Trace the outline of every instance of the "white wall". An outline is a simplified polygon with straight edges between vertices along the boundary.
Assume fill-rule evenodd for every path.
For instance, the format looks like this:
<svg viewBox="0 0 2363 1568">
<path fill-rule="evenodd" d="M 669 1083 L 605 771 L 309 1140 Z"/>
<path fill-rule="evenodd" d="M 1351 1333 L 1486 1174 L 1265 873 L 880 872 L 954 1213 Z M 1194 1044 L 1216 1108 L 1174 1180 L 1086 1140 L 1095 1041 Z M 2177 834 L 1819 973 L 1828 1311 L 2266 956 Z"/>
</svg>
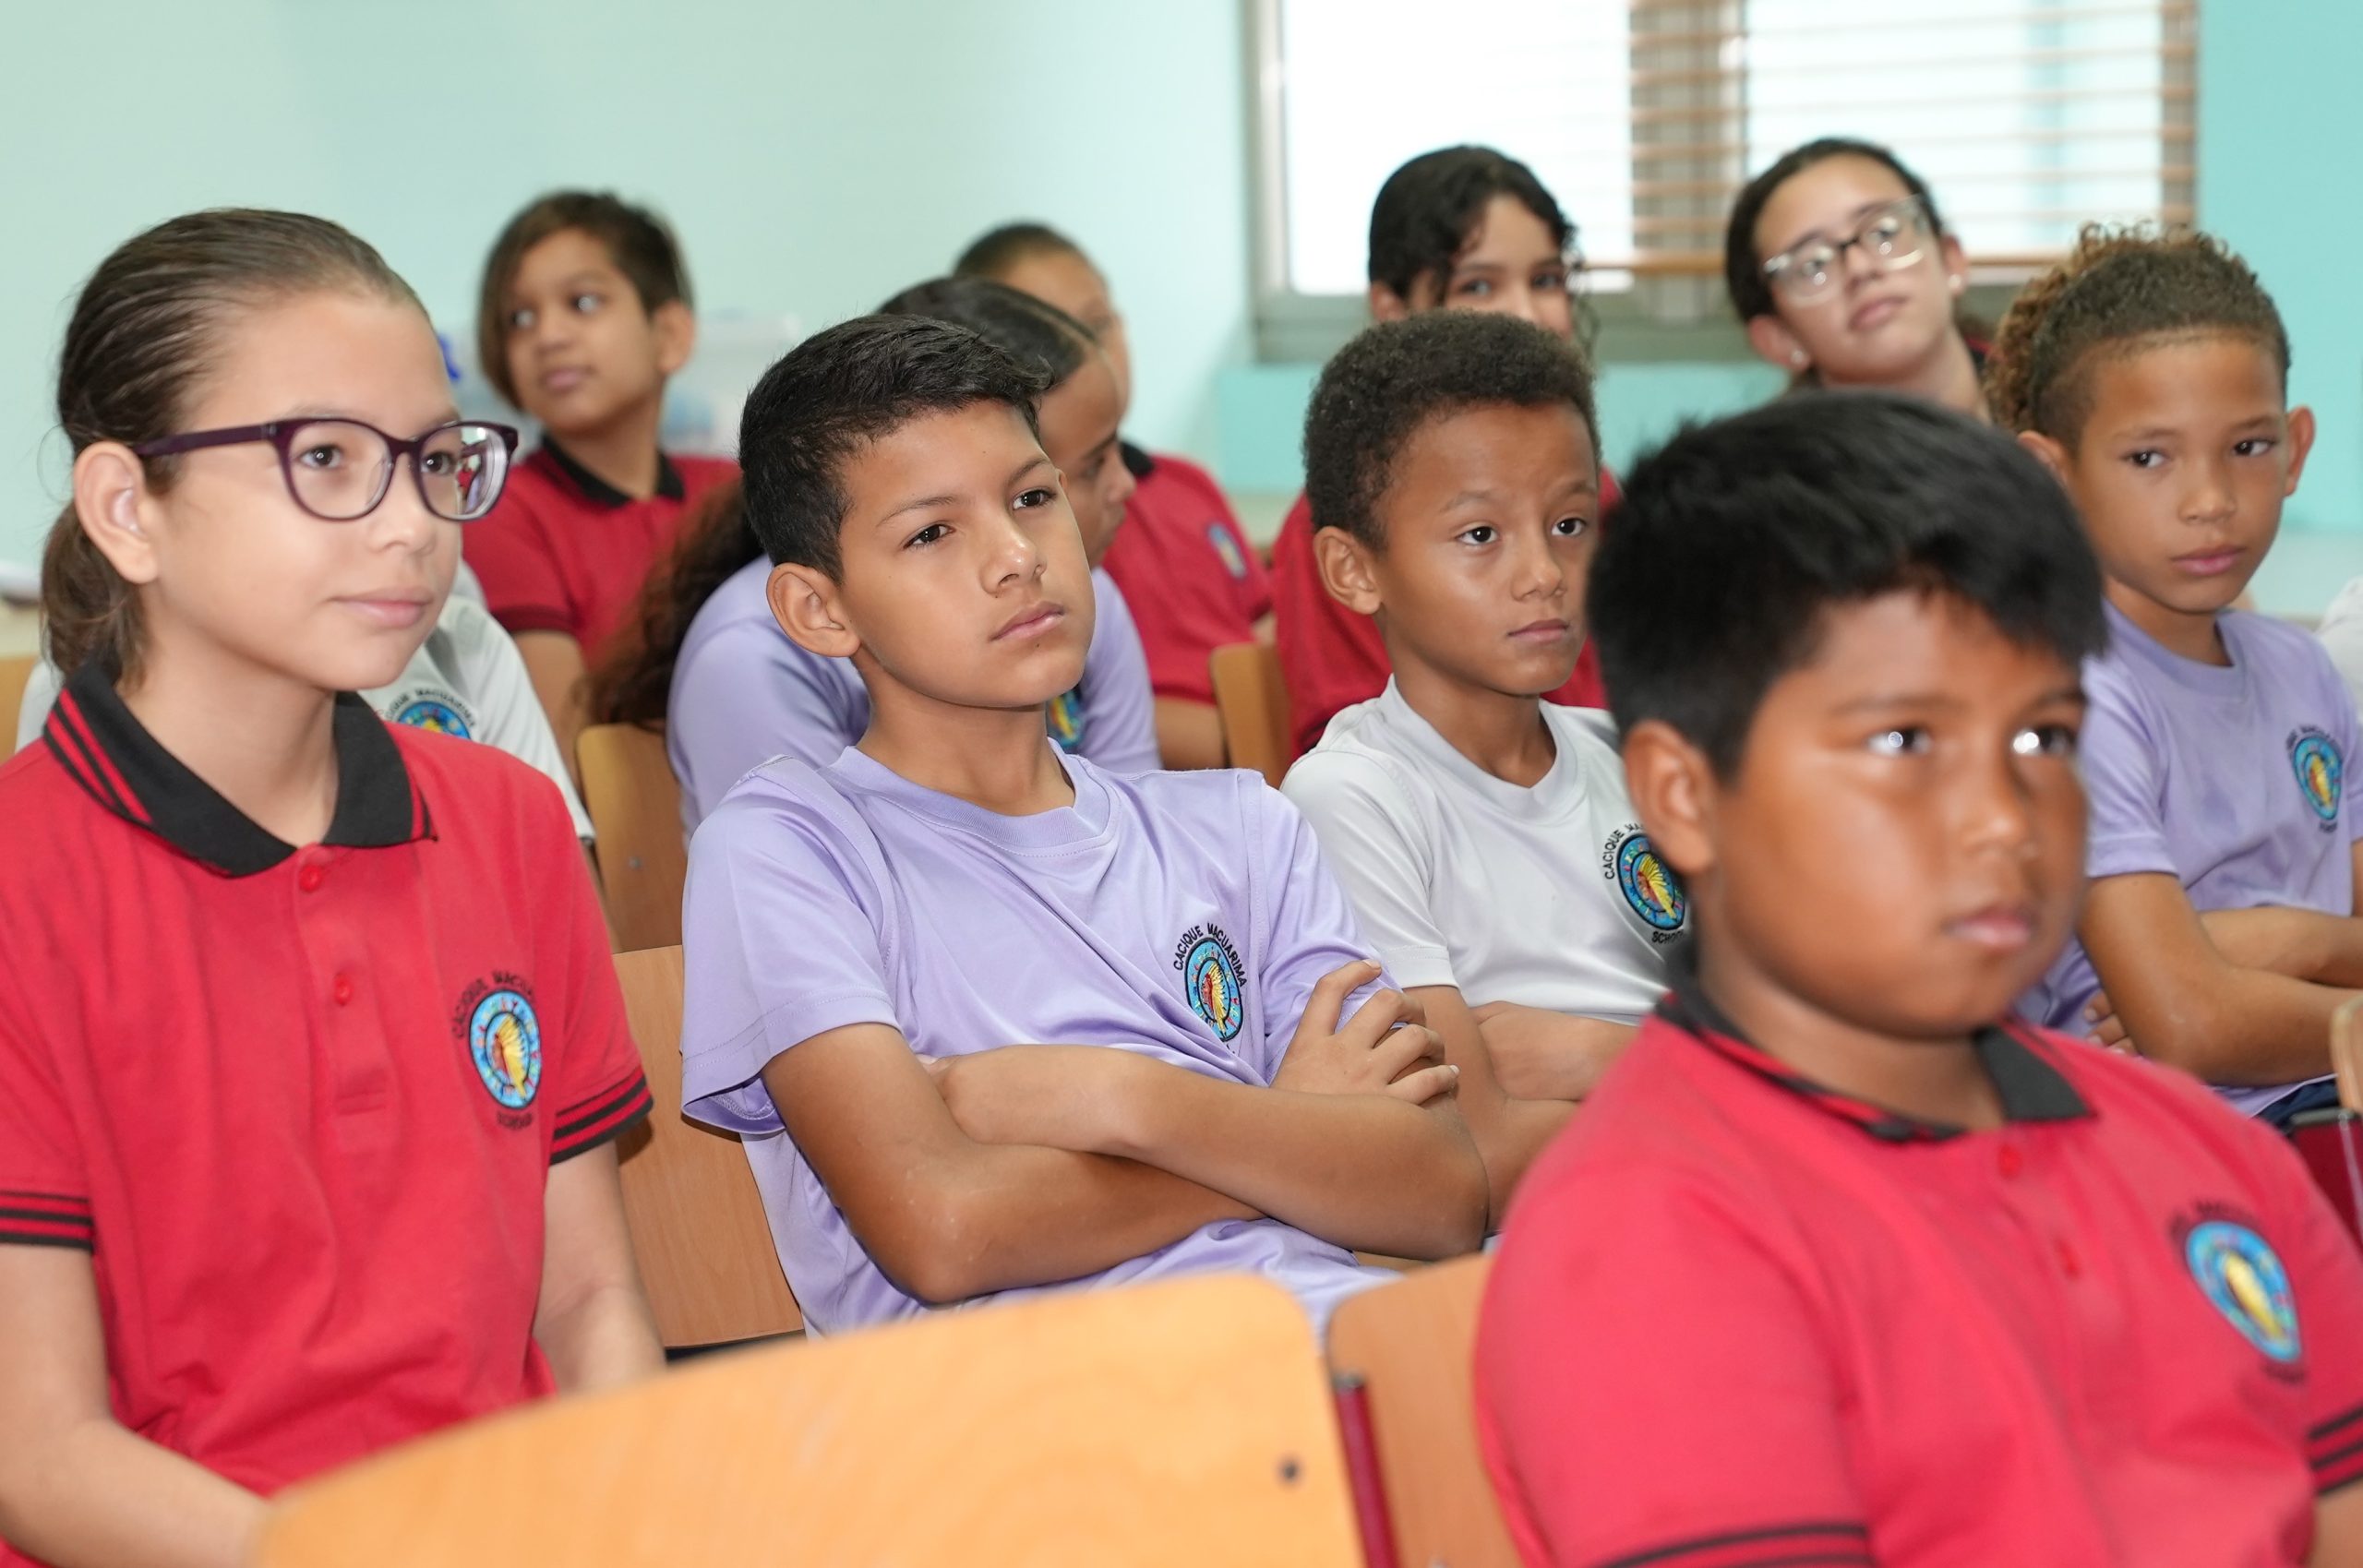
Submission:
<svg viewBox="0 0 2363 1568">
<path fill-rule="evenodd" d="M 942 269 L 973 233 L 1009 217 L 1041 217 L 1073 232 L 1108 269 L 1132 323 L 1138 384 L 1133 430 L 1149 442 L 1212 453 L 1215 371 L 1248 352 L 1247 205 L 1238 0 L 99 0 L 7 7 L 0 30 L 0 561 L 30 562 L 62 497 L 66 453 L 50 406 L 57 341 L 79 282 L 115 242 L 174 212 L 211 204 L 283 205 L 339 219 L 381 247 L 455 337 L 468 329 L 480 262 L 501 221 L 538 190 L 564 184 L 611 187 L 662 207 L 682 235 L 704 313 L 792 314 L 812 328 L 867 308 L 896 288 Z"/>
</svg>

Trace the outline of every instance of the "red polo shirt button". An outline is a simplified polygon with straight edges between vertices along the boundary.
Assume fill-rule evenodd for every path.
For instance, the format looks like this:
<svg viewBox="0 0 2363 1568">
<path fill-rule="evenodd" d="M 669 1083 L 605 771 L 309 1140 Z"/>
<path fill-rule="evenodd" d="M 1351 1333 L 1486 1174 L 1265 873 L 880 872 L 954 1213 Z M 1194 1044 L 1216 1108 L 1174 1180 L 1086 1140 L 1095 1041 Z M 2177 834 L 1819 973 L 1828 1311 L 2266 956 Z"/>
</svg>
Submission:
<svg viewBox="0 0 2363 1568">
<path fill-rule="evenodd" d="M 354 985 L 350 976 L 342 974 L 336 976 L 332 987 L 333 999 L 340 1006 L 349 1004 L 354 993 Z"/>
<path fill-rule="evenodd" d="M 306 863 L 299 871 L 297 879 L 299 889 L 306 893 L 318 891 L 324 879 L 324 872 L 318 865 Z"/>
<path fill-rule="evenodd" d="M 2022 1166 L 2022 1156 L 2017 1148 L 2009 1144 L 2005 1144 L 1998 1150 L 1997 1163 L 1998 1171 L 2004 1178 L 2014 1178 L 2021 1172 Z"/>
</svg>

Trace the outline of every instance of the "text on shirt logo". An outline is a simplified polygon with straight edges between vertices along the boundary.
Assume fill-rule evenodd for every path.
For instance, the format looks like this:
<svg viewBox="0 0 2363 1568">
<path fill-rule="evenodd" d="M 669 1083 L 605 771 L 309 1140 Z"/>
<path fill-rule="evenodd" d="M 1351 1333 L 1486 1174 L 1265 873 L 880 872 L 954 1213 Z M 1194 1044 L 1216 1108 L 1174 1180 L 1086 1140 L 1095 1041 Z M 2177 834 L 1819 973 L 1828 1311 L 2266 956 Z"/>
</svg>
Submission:
<svg viewBox="0 0 2363 1568">
<path fill-rule="evenodd" d="M 1220 927 L 1211 923 L 1190 928 L 1175 945 L 1173 966 L 1182 976 L 1188 1004 L 1221 1042 L 1228 1044 L 1238 1036 L 1244 1023 L 1244 976 L 1235 947 Z"/>
<path fill-rule="evenodd" d="M 466 739 L 473 738 L 475 726 L 467 708 L 455 694 L 430 688 L 398 693 L 388 712 L 391 722 Z"/>
<path fill-rule="evenodd" d="M 1638 824 L 1628 824 L 1609 836 L 1600 859 L 1603 879 L 1614 882 L 1630 908 L 1643 922 L 1652 943 L 1665 943 L 1680 934 L 1686 923 L 1687 901 L 1677 876 L 1656 854 Z"/>
<path fill-rule="evenodd" d="M 2337 821 L 2343 782 L 2343 760 L 2337 747 L 2328 735 L 2312 725 L 2303 725 L 2292 733 L 2287 741 L 2291 763 L 2301 791 L 2325 832 L 2331 830 Z"/>
<path fill-rule="evenodd" d="M 498 1107 L 498 1119 L 504 1126 L 520 1130 L 533 1123 L 528 1111 L 537 1095 L 544 1063 L 538 1018 L 523 978 L 497 971 L 487 979 L 477 979 L 464 990 L 453 1013 L 453 1028 L 480 1082 Z"/>
</svg>

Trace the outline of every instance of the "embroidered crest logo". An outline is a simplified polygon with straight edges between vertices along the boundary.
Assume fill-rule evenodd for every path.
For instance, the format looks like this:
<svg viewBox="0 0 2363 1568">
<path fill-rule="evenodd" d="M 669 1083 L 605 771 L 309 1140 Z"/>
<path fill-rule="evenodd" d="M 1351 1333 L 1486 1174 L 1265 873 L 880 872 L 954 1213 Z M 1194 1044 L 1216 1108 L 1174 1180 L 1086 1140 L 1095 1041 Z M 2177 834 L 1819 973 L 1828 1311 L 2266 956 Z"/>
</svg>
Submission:
<svg viewBox="0 0 2363 1568">
<path fill-rule="evenodd" d="M 1228 1044 L 1239 1035 L 1245 1020 L 1243 972 L 1235 948 L 1221 928 L 1211 923 L 1187 930 L 1175 947 L 1174 967 L 1181 973 L 1188 1004 L 1221 1042 Z"/>
<path fill-rule="evenodd" d="M 1653 942 L 1668 941 L 1684 930 L 1687 916 L 1686 898 L 1674 872 L 1656 855 L 1647 836 L 1637 824 L 1629 824 L 1611 835 L 1602 851 L 1601 865 L 1603 879 L 1614 881 L 1630 909 L 1643 921 Z"/>
<path fill-rule="evenodd" d="M 1247 564 L 1233 535 L 1219 521 L 1206 523 L 1206 534 L 1210 545 L 1233 581 L 1243 581 L 1247 575 Z"/>
<path fill-rule="evenodd" d="M 474 726 L 467 711 L 455 695 L 431 689 L 403 693 L 390 712 L 392 722 L 464 739 L 473 738 Z"/>
<path fill-rule="evenodd" d="M 488 980 L 477 980 L 462 995 L 454 1014 L 454 1026 L 480 1083 L 503 1113 L 501 1119 L 509 1126 L 529 1125 L 531 1119 L 523 1114 L 536 1099 L 543 1069 L 543 1050 L 537 1014 L 523 979 L 498 972 Z"/>
<path fill-rule="evenodd" d="M 2335 743 L 2324 733 L 2311 726 L 2303 726 L 2292 735 L 2289 741 L 2290 760 L 2299 786 L 2314 814 L 2326 830 L 2336 823 L 2343 784 L 2343 760 Z"/>
<path fill-rule="evenodd" d="M 2207 1300 L 2230 1325 L 2273 1362 L 2285 1366 L 2297 1362 L 2303 1348 L 2294 1293 L 2286 1269 L 2270 1244 L 2249 1224 L 2219 1215 L 2190 1224 L 2180 1238 L 2186 1265 Z"/>
<path fill-rule="evenodd" d="M 1047 706 L 1047 728 L 1050 736 L 1064 752 L 1074 753 L 1082 748 L 1087 726 L 1087 721 L 1080 690 L 1078 687 L 1051 700 Z"/>
</svg>

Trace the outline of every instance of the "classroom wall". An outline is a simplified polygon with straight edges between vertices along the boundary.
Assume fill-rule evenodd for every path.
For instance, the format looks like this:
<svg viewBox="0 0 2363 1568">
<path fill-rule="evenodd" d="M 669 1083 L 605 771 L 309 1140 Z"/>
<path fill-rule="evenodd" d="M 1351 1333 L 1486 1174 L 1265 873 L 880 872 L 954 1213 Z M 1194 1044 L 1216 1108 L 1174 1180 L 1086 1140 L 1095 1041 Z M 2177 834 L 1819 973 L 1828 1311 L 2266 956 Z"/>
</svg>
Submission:
<svg viewBox="0 0 2363 1568">
<path fill-rule="evenodd" d="M 289 206 L 336 217 L 381 246 L 454 335 L 467 331 L 480 259 L 507 214 L 543 187 L 606 185 L 660 204 L 680 230 L 707 317 L 796 317 L 809 329 L 869 307 L 894 289 L 943 269 L 976 231 L 1015 215 L 1043 217 L 1074 232 L 1111 273 L 1132 323 L 1139 387 L 1133 429 L 1154 443 L 1211 453 L 1217 369 L 1246 358 L 1248 338 L 1241 9 L 1234 0 L 671 0 L 662 6 L 598 0 L 96 0 L 72 6 L 9 6 L 0 59 L 0 563 L 30 564 L 63 496 L 67 457 L 50 408 L 55 352 L 74 291 L 114 243 L 174 212 L 216 202 Z"/>
</svg>

